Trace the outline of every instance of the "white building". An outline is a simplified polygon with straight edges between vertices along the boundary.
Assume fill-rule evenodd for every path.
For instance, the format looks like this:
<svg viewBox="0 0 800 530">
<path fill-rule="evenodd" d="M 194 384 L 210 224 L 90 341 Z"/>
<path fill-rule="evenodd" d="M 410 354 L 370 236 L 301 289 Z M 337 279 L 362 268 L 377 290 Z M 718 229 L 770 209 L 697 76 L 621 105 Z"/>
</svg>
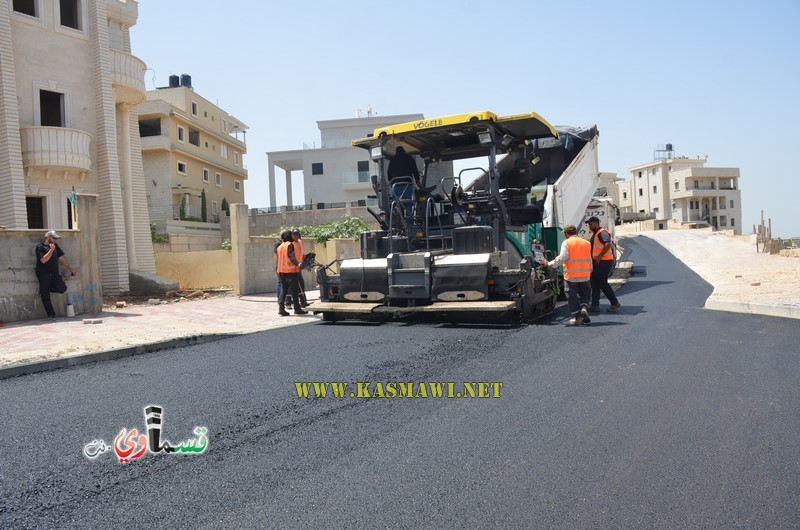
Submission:
<svg viewBox="0 0 800 530">
<path fill-rule="evenodd" d="M 145 100 L 144 63 L 131 54 L 129 29 L 138 19 L 138 3 L 132 0 L 7 0 L 7 8 L 0 9 L 0 223 L 10 229 L 73 229 L 74 210 L 69 198 L 72 192 L 97 195 L 100 240 L 100 262 L 103 289 L 111 291 L 129 290 L 129 273 L 135 271 L 154 273 L 155 267 L 149 228 L 140 148 L 136 106 Z"/>
<path fill-rule="evenodd" d="M 671 144 L 667 157 L 630 168 L 630 179 L 619 183 L 619 206 L 623 221 L 638 219 L 654 219 L 656 228 L 666 228 L 671 224 L 676 227 L 711 227 L 722 230 L 734 230 L 741 234 L 742 218 L 741 193 L 738 182 L 740 175 L 738 168 L 723 168 L 705 167 L 706 159 L 681 157 L 672 157 Z"/>
<path fill-rule="evenodd" d="M 407 114 L 403 115 L 372 116 L 320 121 L 316 122 L 321 134 L 320 147 L 297 150 L 268 152 L 270 208 L 278 207 L 276 199 L 276 167 L 284 171 L 287 194 L 286 204 L 290 206 L 297 205 L 338 204 L 347 202 L 366 201 L 366 196 L 374 194 L 369 175 L 376 173 L 367 151 L 363 149 L 352 147 L 351 141 L 372 134 L 376 128 L 423 119 L 423 114 Z M 291 171 L 303 171 L 304 196 L 302 202 L 295 200 L 292 188 Z"/>
</svg>

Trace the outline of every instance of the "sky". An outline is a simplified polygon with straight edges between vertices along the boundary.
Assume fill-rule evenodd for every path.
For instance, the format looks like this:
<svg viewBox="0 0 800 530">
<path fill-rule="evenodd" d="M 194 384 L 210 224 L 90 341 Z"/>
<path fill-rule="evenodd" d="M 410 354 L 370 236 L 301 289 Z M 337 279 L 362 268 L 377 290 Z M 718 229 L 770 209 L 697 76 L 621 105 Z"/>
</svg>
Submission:
<svg viewBox="0 0 800 530">
<path fill-rule="evenodd" d="M 800 182 L 797 143 L 800 111 L 800 0 L 728 1 L 671 1 L 407 0 L 403 2 L 256 0 L 139 0 L 139 20 L 131 30 L 132 52 L 149 66 L 144 78 L 148 89 L 168 85 L 169 74 L 190 74 L 195 91 L 248 125 L 246 200 L 250 207 L 269 206 L 267 152 L 297 149 L 321 140 L 316 121 L 354 117 L 369 106 L 379 115 L 421 113 L 428 117 L 488 110 L 499 115 L 536 112 L 554 125 L 598 126 L 600 170 L 629 178 L 628 168 L 652 161 L 656 146 L 673 143 L 676 156 L 708 157 L 707 167 L 740 167 L 745 233 L 760 222 L 761 209 L 772 221 L 774 237 L 800 236 L 790 215 L 798 209 L 798 195 L 791 184 Z M 285 204 L 284 179 L 277 179 L 277 205 Z M 303 183 L 297 174 L 293 181 L 295 197 Z"/>
</svg>

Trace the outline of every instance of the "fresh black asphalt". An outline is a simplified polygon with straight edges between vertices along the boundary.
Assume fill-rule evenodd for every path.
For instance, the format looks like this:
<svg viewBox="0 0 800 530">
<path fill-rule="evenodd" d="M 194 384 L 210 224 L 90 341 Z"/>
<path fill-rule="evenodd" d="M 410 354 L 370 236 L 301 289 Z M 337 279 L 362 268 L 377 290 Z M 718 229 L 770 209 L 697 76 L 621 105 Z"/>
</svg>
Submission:
<svg viewBox="0 0 800 530">
<path fill-rule="evenodd" d="M 408 324 L 313 324 L 0 381 L 3 427 L 0 431 L 0 528 L 27 527 L 303 527 L 618 527 L 797 527 L 800 519 L 800 328 L 794 320 L 706 311 L 702 307 L 712 288 L 650 239 L 638 238 L 626 242 L 636 272 L 620 291 L 621 313 L 597 315 L 589 327 L 568 328 L 566 309 L 536 324 L 519 328 Z M 295 381 L 383 382 L 472 381 L 503 382 L 500 398 L 298 399 Z M 91 461 L 82 455 L 83 446 L 97 438 L 111 444 L 122 427 L 144 430 L 143 407 L 152 404 L 164 406 L 163 437 L 175 442 L 192 437 L 195 425 L 208 427 L 208 447 L 204 454 L 156 454 L 122 465 L 108 452 Z"/>
</svg>

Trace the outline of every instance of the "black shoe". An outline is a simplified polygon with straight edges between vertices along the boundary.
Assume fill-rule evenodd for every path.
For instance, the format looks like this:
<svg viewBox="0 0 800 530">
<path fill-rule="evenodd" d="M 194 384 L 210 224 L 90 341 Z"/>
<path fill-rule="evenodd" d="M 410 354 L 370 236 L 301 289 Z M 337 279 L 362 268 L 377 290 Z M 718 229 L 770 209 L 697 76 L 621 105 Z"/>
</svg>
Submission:
<svg viewBox="0 0 800 530">
<path fill-rule="evenodd" d="M 620 302 L 615 304 L 612 304 L 607 310 L 607 312 L 612 313 L 616 313 L 619 309 L 621 306 Z"/>
<path fill-rule="evenodd" d="M 279 308 L 279 313 L 278 311 L 279 316 L 289 316 L 290 314 L 283 308 Z"/>
<path fill-rule="evenodd" d="M 310 304 L 307 302 L 303 302 L 300 304 L 302 308 L 308 307 Z"/>
<path fill-rule="evenodd" d="M 580 312 L 580 315 L 582 318 L 583 323 L 588 324 L 591 322 L 588 312 L 587 308 L 583 307 Z"/>
<path fill-rule="evenodd" d="M 590 306 L 588 310 L 591 313 L 599 313 L 600 311 L 600 310 L 599 306 Z"/>
<path fill-rule="evenodd" d="M 294 313 L 296 315 L 304 315 L 309 313 L 300 308 L 295 308 Z"/>
</svg>

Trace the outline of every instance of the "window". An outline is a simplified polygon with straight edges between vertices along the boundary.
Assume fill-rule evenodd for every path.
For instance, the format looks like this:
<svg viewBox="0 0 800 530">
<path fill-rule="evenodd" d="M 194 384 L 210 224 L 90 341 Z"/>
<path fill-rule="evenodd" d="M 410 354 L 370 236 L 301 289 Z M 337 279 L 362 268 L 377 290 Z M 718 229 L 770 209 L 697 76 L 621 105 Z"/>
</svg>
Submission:
<svg viewBox="0 0 800 530">
<path fill-rule="evenodd" d="M 209 183 L 210 181 L 210 173 L 209 169 L 205 168 L 203 168 L 203 182 L 205 183 Z"/>
<path fill-rule="evenodd" d="M 651 171 L 652 175 L 655 175 L 657 171 L 657 170 L 655 167 L 651 169 L 653 170 Z"/>
<path fill-rule="evenodd" d="M 638 189 L 638 194 L 639 196 L 643 196 L 643 189 L 641 188 Z"/>
<path fill-rule="evenodd" d="M 223 159 L 228 159 L 228 146 L 225 144 L 221 144 L 221 148 L 220 155 Z"/>
<path fill-rule="evenodd" d="M 182 175 L 187 175 L 186 163 L 184 162 L 178 161 L 177 164 L 177 172 Z"/>
<path fill-rule="evenodd" d="M 239 153 L 235 151 L 233 153 L 234 161 L 234 165 L 238 166 L 239 164 Z"/>
<path fill-rule="evenodd" d="M 674 183 L 674 190 L 677 191 L 679 190 L 679 183 L 680 182 L 676 181 Z"/>
<path fill-rule="evenodd" d="M 639 171 L 638 174 L 638 178 L 641 178 L 642 176 L 642 171 Z"/>
<path fill-rule="evenodd" d="M 189 130 L 189 143 L 191 144 L 199 147 L 200 143 L 199 138 L 199 131 L 191 128 Z"/>
<path fill-rule="evenodd" d="M 677 206 L 675 202 L 673 202 L 672 205 L 672 209 L 673 211 L 677 210 Z"/>
<path fill-rule="evenodd" d="M 214 216 L 218 215 L 218 205 L 217 201 L 211 201 L 211 212 Z"/>
<path fill-rule="evenodd" d="M 139 127 L 140 137 L 142 138 L 146 137 L 159 136 L 161 135 L 161 120 L 157 118 L 156 119 L 142 120 L 139 121 Z"/>
<path fill-rule="evenodd" d="M 81 9 L 80 0 L 59 0 L 59 7 L 60 25 L 77 30 L 81 30 Z"/>
<path fill-rule="evenodd" d="M 720 226 L 727 226 L 726 217 L 722 216 L 720 218 Z"/>
<path fill-rule="evenodd" d="M 712 210 L 716 210 L 717 208 L 717 203 L 716 198 L 713 198 L 711 204 L 711 208 Z"/>
<path fill-rule="evenodd" d="M 653 186 L 653 194 L 657 194 L 657 186 Z"/>
<path fill-rule="evenodd" d="M 694 189 L 699 189 L 699 181 L 695 180 L 694 183 Z"/>
<path fill-rule="evenodd" d="M 656 208 L 653 208 L 653 213 L 657 216 L 659 212 L 659 208 L 658 207 L 654 207 Z"/>
<path fill-rule="evenodd" d="M 207 118 L 208 116 L 207 112 L 204 111 L 204 117 Z"/>
<path fill-rule="evenodd" d="M 623 197 L 621 198 L 626 199 L 627 199 L 627 193 L 625 190 L 623 193 Z"/>
<path fill-rule="evenodd" d="M 733 227 L 735 226 L 735 220 L 736 219 L 732 218 L 730 220 L 730 226 Z"/>
<path fill-rule="evenodd" d="M 241 182 L 237 180 L 234 180 L 234 190 L 237 192 L 241 191 Z"/>
<path fill-rule="evenodd" d="M 192 101 L 191 104 L 191 114 L 194 116 L 198 116 L 198 105 L 196 102 Z"/>
<path fill-rule="evenodd" d="M 40 126 L 66 127 L 66 121 L 64 99 L 64 93 L 53 92 L 46 90 L 39 90 Z"/>
<path fill-rule="evenodd" d="M 28 226 L 29 229 L 44 229 L 45 225 L 44 210 L 44 197 L 26 197 L 26 201 Z"/>
<path fill-rule="evenodd" d="M 731 207 L 729 208 L 734 208 L 734 200 L 730 200 L 729 206 Z"/>
<path fill-rule="evenodd" d="M 228 133 L 227 126 L 227 121 L 224 119 L 222 119 L 221 122 L 221 128 L 222 132 L 227 134 Z"/>
<path fill-rule="evenodd" d="M 179 142 L 181 143 L 185 143 L 185 128 L 179 125 L 177 127 L 177 137 Z"/>
<path fill-rule="evenodd" d="M 221 187 L 222 183 L 221 182 L 221 174 L 218 172 L 216 172 L 215 175 L 215 184 L 217 187 Z"/>
<path fill-rule="evenodd" d="M 13 0 L 13 11 L 38 18 L 37 9 L 37 0 Z"/>
<path fill-rule="evenodd" d="M 358 182 L 370 182 L 369 171 L 369 161 L 358 161 L 357 164 L 358 178 Z"/>
<path fill-rule="evenodd" d="M 720 201 L 719 205 L 720 209 L 726 209 L 726 205 L 723 198 L 723 200 L 720 200 Z"/>
<path fill-rule="evenodd" d="M 312 175 L 322 175 L 323 173 L 323 163 L 312 163 Z"/>
</svg>

